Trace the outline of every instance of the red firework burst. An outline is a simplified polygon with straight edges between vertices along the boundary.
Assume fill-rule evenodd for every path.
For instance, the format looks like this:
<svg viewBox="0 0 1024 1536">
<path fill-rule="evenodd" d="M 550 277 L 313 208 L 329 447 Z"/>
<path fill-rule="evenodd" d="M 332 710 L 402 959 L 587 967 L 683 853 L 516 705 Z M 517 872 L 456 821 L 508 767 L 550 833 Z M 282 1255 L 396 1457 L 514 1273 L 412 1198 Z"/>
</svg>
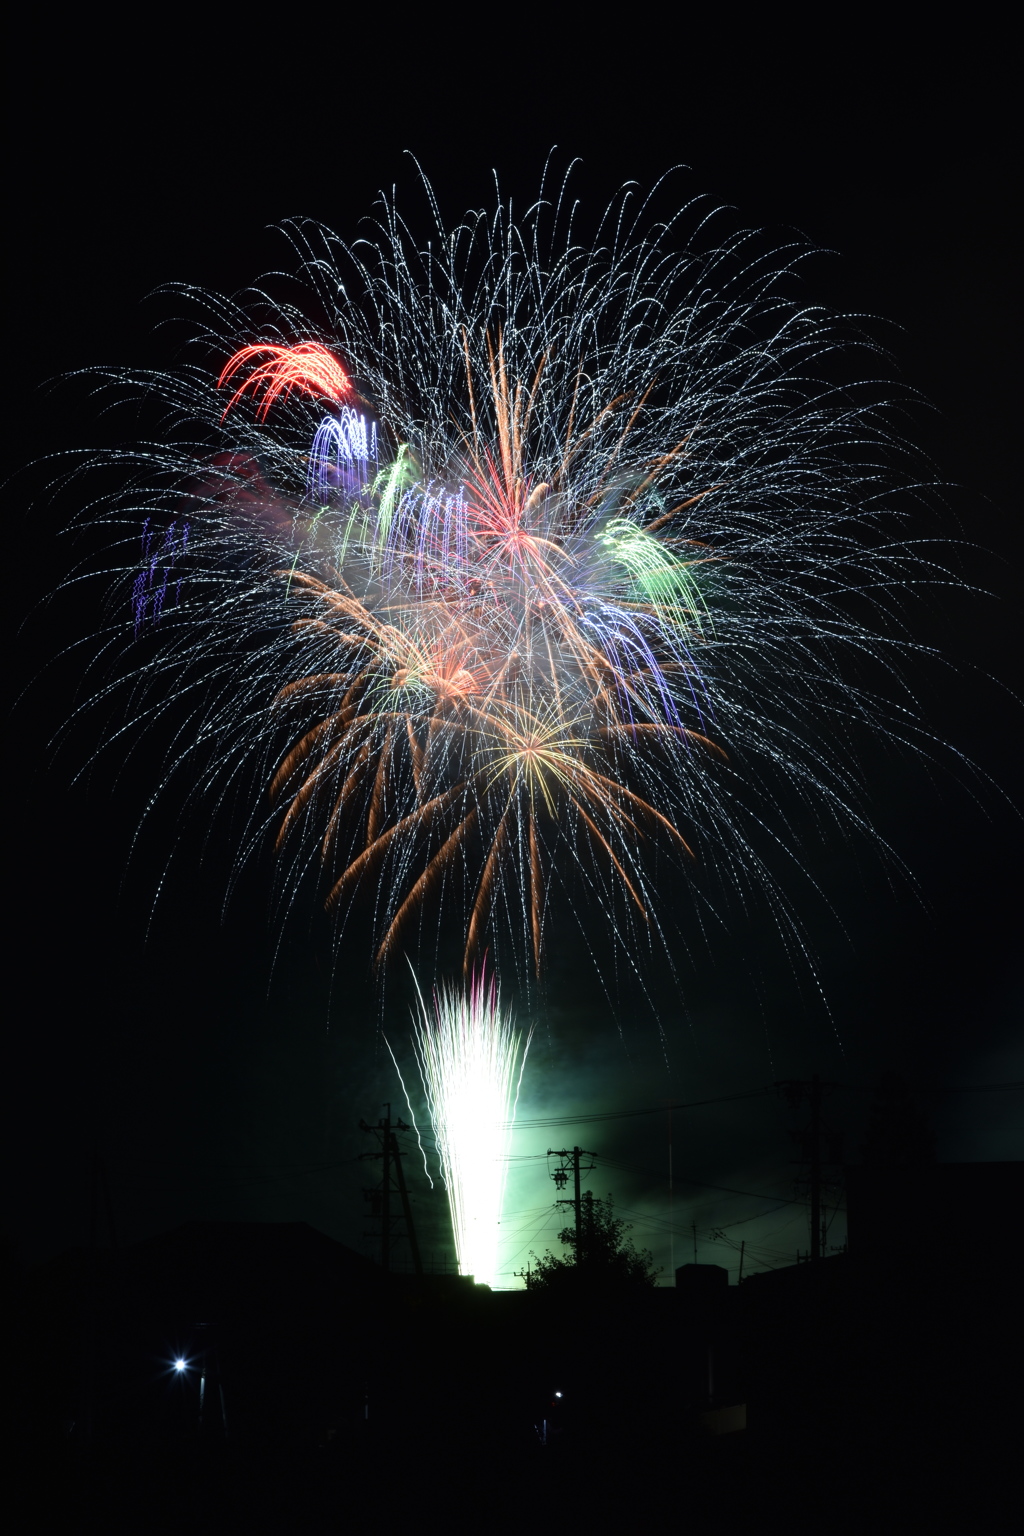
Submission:
<svg viewBox="0 0 1024 1536">
<path fill-rule="evenodd" d="M 249 389 L 256 399 L 262 385 L 263 391 L 257 414 L 257 420 L 264 421 L 272 404 L 281 395 L 287 396 L 294 390 L 311 397 L 321 396 L 338 403 L 351 389 L 349 378 L 333 354 L 319 343 L 300 343 L 289 347 L 266 344 L 249 345 L 239 350 L 228 360 L 217 381 L 217 388 L 223 387 L 252 359 L 269 354 L 269 358 L 253 370 L 234 393 L 225 408 L 222 420 Z"/>
</svg>

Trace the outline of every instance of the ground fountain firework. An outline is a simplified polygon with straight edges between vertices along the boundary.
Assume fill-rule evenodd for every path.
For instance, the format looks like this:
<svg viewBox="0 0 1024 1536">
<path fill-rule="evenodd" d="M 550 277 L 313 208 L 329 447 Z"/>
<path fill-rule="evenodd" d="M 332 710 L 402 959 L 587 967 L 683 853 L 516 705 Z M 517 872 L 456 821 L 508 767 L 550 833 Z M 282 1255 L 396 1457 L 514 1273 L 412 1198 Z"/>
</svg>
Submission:
<svg viewBox="0 0 1024 1536">
<path fill-rule="evenodd" d="M 928 568 L 902 539 L 892 500 L 894 445 L 878 394 L 822 381 L 851 348 L 848 328 L 794 295 L 792 271 L 804 247 L 772 250 L 748 231 L 710 240 L 711 209 L 697 200 L 658 224 L 649 202 L 626 187 L 587 239 L 577 237 L 566 187 L 554 185 L 517 224 L 503 205 L 446 229 L 431 198 L 429 239 L 417 241 L 387 199 L 365 238 L 350 245 L 319 225 L 289 225 L 299 297 L 253 290 L 234 300 L 178 289 L 204 315 L 188 364 L 154 376 L 113 375 L 115 384 L 168 402 L 165 434 L 131 455 L 132 486 L 103 510 L 142 552 L 127 559 L 124 632 L 142 652 L 131 679 L 134 716 L 148 687 L 155 717 L 176 697 L 193 705 L 176 758 L 198 793 L 251 783 L 249 848 L 272 834 L 294 886 L 317 864 L 326 906 L 342 920 L 355 903 L 373 909 L 377 966 L 439 932 L 457 930 L 467 972 L 489 945 L 525 974 L 540 974 L 552 911 L 573 911 L 586 931 L 601 914 L 633 964 L 636 934 L 662 944 L 664 864 L 718 869 L 725 890 L 767 889 L 784 933 L 799 929 L 768 868 L 774 847 L 797 853 L 791 807 L 867 831 L 856 771 L 856 728 L 915 740 L 912 712 L 890 705 L 865 678 L 896 677 L 909 643 L 890 619 L 895 601 Z"/>
<path fill-rule="evenodd" d="M 432 1009 L 422 999 L 414 1023 L 413 1043 L 448 1198 L 460 1274 L 474 1277 L 477 1282 L 493 1286 L 497 1279 L 499 1230 L 507 1173 L 511 1133 L 530 1037 L 518 1031 L 500 1001 L 496 980 L 481 965 L 463 988 L 443 987 L 435 992 Z"/>
</svg>

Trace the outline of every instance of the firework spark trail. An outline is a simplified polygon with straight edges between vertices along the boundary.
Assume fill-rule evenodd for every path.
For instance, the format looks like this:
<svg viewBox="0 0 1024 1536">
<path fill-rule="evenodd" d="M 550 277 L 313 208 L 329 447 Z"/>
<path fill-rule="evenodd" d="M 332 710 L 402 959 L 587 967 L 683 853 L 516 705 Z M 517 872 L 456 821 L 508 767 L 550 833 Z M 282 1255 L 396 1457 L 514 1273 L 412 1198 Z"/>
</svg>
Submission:
<svg viewBox="0 0 1024 1536">
<path fill-rule="evenodd" d="M 271 406 L 280 397 L 286 398 L 294 390 L 309 397 L 324 396 L 332 400 L 339 400 L 350 391 L 349 380 L 333 355 L 317 342 L 284 347 L 264 342 L 240 348 L 225 364 L 217 381 L 218 388 L 223 387 L 247 364 L 263 354 L 270 354 L 269 358 L 252 371 L 230 398 L 224 410 L 224 417 L 241 400 L 247 390 L 251 390 L 255 400 L 263 386 L 263 394 L 257 414 L 259 420 L 266 420 Z"/>
<path fill-rule="evenodd" d="M 106 512 L 118 529 L 189 527 L 188 546 L 164 534 L 165 562 L 125 570 L 127 631 L 149 647 L 132 683 L 174 679 L 170 694 L 195 701 L 192 734 L 178 754 L 198 791 L 256 777 L 253 847 L 272 824 L 285 868 L 301 880 L 312 856 L 322 862 L 327 907 L 343 917 L 362 891 L 374 899 L 378 964 L 411 942 L 430 902 L 460 927 L 468 969 L 486 945 L 513 945 L 517 969 L 539 972 L 554 891 L 588 927 L 599 910 L 627 954 L 637 933 L 661 942 L 653 851 L 718 867 L 724 890 L 766 889 L 781 931 L 796 945 L 798 924 L 769 870 L 780 847 L 799 865 L 798 815 L 864 829 L 854 728 L 929 747 L 899 670 L 912 649 L 897 608 L 909 584 L 945 575 L 901 535 L 891 493 L 897 452 L 877 385 L 842 387 L 820 381 L 850 344 L 836 319 L 789 296 L 797 247 L 767 254 L 748 231 L 708 245 L 709 210 L 689 204 L 662 225 L 628 187 L 610 207 L 595 238 L 577 238 L 564 184 L 515 224 L 502 206 L 446 230 L 432 202 L 432 238 L 417 244 L 388 201 L 372 235 L 350 247 L 318 225 L 288 226 L 311 314 L 255 290 L 245 303 L 189 293 L 206 308 L 202 360 L 174 372 L 114 381 L 165 399 L 179 425 L 129 457 L 132 485 Z M 865 661 L 901 701 L 865 683 Z"/>
<path fill-rule="evenodd" d="M 349 407 L 342 407 L 338 418 L 328 417 L 323 420 L 314 437 L 310 455 L 307 482 L 307 493 L 310 499 L 320 504 L 327 502 L 335 489 L 343 485 L 352 493 L 364 490 L 369 477 L 369 464 L 377 460 L 376 426 Z"/>
<path fill-rule="evenodd" d="M 492 1286 L 496 1283 L 499 1230 L 507 1174 L 510 1139 L 530 1038 L 516 1030 L 507 1011 L 502 1010 L 496 980 L 480 965 L 462 989 L 440 987 L 435 993 L 433 1010 L 420 998 L 418 1014 L 414 1013 L 414 1047 L 448 1196 L 460 1274 Z"/>
</svg>

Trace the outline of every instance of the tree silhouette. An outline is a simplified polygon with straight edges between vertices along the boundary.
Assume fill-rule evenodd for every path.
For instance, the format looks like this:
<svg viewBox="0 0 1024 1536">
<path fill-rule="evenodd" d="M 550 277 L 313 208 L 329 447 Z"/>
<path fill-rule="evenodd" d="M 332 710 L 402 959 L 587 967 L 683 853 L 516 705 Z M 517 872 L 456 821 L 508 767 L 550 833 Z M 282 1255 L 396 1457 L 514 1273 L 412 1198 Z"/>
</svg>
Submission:
<svg viewBox="0 0 1024 1536">
<path fill-rule="evenodd" d="M 548 1251 L 541 1257 L 531 1254 L 534 1263 L 526 1278 L 529 1290 L 554 1293 L 589 1291 L 625 1293 L 649 1289 L 655 1287 L 658 1271 L 654 1268 L 653 1254 L 648 1250 L 638 1250 L 625 1235 L 632 1225 L 615 1216 L 611 1193 L 602 1201 L 588 1192 L 582 1196 L 580 1230 L 578 1235 L 575 1224 L 560 1231 L 557 1237 L 569 1253 L 558 1257 Z"/>
</svg>

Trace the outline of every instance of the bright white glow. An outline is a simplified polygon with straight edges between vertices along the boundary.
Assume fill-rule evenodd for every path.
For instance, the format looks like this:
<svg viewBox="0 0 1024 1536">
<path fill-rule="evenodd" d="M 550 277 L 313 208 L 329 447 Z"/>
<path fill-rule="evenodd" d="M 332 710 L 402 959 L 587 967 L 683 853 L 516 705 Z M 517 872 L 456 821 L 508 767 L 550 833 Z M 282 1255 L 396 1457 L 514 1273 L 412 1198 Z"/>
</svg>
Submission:
<svg viewBox="0 0 1024 1536">
<path fill-rule="evenodd" d="M 473 1276 L 478 1283 L 495 1284 L 500 1220 L 508 1164 L 507 1157 L 518 1092 L 529 1043 L 512 1025 L 511 1017 L 502 1015 L 496 983 L 479 971 L 464 991 L 441 988 L 435 994 L 432 1012 L 421 999 L 419 1016 L 414 1016 L 414 1046 L 447 1189 L 460 1274 Z"/>
<path fill-rule="evenodd" d="M 183 1358 L 177 1358 L 174 1363 L 174 1368 L 176 1372 L 180 1373 L 185 1371 L 187 1367 L 187 1361 Z"/>
<path fill-rule="evenodd" d="M 554 1396 L 557 1398 L 562 1398 L 563 1394 L 559 1391 L 555 1391 Z"/>
</svg>

